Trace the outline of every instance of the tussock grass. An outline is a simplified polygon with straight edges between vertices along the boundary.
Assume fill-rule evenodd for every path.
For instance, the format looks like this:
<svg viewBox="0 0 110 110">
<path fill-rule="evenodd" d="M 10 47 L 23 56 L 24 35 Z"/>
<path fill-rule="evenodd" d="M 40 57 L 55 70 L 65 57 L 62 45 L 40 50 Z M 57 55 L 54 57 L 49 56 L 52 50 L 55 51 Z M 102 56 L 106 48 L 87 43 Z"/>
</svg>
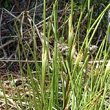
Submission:
<svg viewBox="0 0 110 110">
<path fill-rule="evenodd" d="M 12 75 L 12 81 L 17 93 L 16 98 L 14 92 L 11 98 L 6 95 L 6 92 L 0 80 L 0 85 L 3 92 L 2 96 L 5 100 L 6 109 L 10 108 L 9 107 L 8 102 L 10 98 L 15 102 L 14 106 L 18 109 L 27 109 L 31 110 L 32 108 L 36 110 L 70 110 L 68 109 L 75 110 L 106 110 L 110 108 L 110 106 L 106 103 L 110 101 L 108 93 L 109 94 L 110 90 L 109 86 L 110 78 L 109 71 L 110 73 L 110 61 L 108 61 L 108 58 L 110 50 L 110 46 L 107 45 L 109 32 L 110 24 L 109 25 L 105 36 L 97 50 L 92 52 L 91 51 L 88 55 L 89 47 L 101 21 L 105 13 L 110 6 L 110 4 L 106 7 L 94 22 L 92 22 L 93 10 L 90 12 L 90 0 L 88 0 L 88 6 L 86 7 L 87 2 L 80 8 L 80 15 L 77 23 L 77 27 L 78 28 L 74 29 L 73 22 L 73 14 L 74 4 L 73 0 L 71 0 L 71 12 L 68 18 L 68 24 L 67 28 L 68 34 L 67 39 L 67 45 L 62 39 L 60 42 L 61 36 L 57 31 L 59 26 L 57 21 L 58 19 L 58 4 L 57 0 L 55 2 L 53 6 L 53 11 L 50 20 L 48 30 L 46 27 L 46 0 L 44 0 L 44 4 L 43 17 L 44 21 L 43 26 L 43 35 L 41 63 L 38 63 L 38 60 L 36 56 L 36 35 L 35 16 L 35 12 L 33 17 L 33 34 L 32 32 L 33 47 L 31 47 L 27 41 L 26 44 L 32 55 L 33 59 L 35 62 L 35 75 L 33 72 L 30 61 L 28 63 L 28 58 L 21 37 L 22 37 L 20 31 L 17 26 L 16 21 L 15 23 L 16 29 L 19 36 L 18 52 L 19 60 L 19 64 L 21 76 L 22 94 L 16 86 L 16 83 Z M 88 11 L 87 32 L 84 41 L 80 44 L 80 32 L 81 28 L 80 26 L 85 9 L 87 7 Z M 50 50 L 50 46 L 49 42 L 51 31 L 54 36 L 54 44 L 52 59 L 51 62 L 49 58 Z M 27 73 L 25 74 L 22 67 L 20 49 L 22 48 L 23 52 L 26 62 Z M 58 46 L 58 41 L 63 45 L 63 42 L 66 46 L 62 47 L 62 46 Z M 10 80 L 11 91 L 13 91 L 12 85 Z M 35 6 L 35 11 L 36 11 L 37 2 Z M 25 77 L 26 82 L 23 81 Z M 64 31 L 65 25 L 62 30 Z M 94 52 L 95 52 L 95 56 L 93 56 Z M 24 85 L 27 84 L 28 86 Z M 63 34 L 62 37 L 63 40 Z"/>
</svg>

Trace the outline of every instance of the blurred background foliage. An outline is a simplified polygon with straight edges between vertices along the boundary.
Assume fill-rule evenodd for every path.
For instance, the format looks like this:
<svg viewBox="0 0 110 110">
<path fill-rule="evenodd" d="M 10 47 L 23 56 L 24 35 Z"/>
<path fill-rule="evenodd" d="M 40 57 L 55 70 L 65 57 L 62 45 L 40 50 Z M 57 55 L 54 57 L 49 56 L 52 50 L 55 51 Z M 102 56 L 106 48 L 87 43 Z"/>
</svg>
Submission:
<svg viewBox="0 0 110 110">
<path fill-rule="evenodd" d="M 19 9 L 22 11 L 18 11 L 21 12 L 25 10 L 26 10 L 27 6 L 26 4 L 28 4 L 29 2 L 30 1 L 30 3 L 29 9 L 33 8 L 35 4 L 36 1 L 39 3 L 37 4 L 43 3 L 43 0 L 32 0 L 31 1 L 29 0 L 0 0 L 1 7 L 3 7 L 10 11 L 13 7 L 17 7 L 17 10 L 19 10 Z M 90 9 L 93 5 L 93 12 L 92 23 L 94 22 L 99 15 L 110 2 L 110 0 L 90 0 Z M 100 31 L 101 30 L 102 32 L 102 36 L 101 34 L 102 40 L 106 32 L 108 20 L 108 15 L 107 11 L 103 18 L 98 29 L 98 30 L 95 35 L 97 39 L 98 35 L 99 37 Z M 74 13 L 77 13 L 87 0 L 73 0 L 74 2 Z M 70 6 L 71 2 L 71 0 L 57 0 L 58 2 L 58 6 L 59 10 L 62 9 L 68 5 L 68 7 Z M 47 5 L 50 5 L 56 1 L 54 0 L 47 0 L 45 1 L 49 1 Z M 79 15 L 78 13 L 78 17 L 77 15 L 76 18 L 75 17 L 73 22 L 76 23 L 78 21 L 80 13 Z M 87 4 L 85 9 L 84 16 L 87 14 L 88 10 L 88 4 Z M 20 7 L 18 8 L 16 4 L 17 3 L 18 3 Z M 47 13 L 51 13 L 47 11 L 46 14 L 47 12 L 46 16 L 47 15 L 49 14 Z M 86 26 L 87 24 L 87 20 L 85 24 Z M 40 9 L 40 10 L 44 11 L 41 9 Z M 83 27 L 85 27 L 84 25 Z"/>
<path fill-rule="evenodd" d="M 3 7 L 9 10 L 13 7 L 12 6 L 13 0 L 0 0 L 1 2 L 1 7 Z"/>
</svg>

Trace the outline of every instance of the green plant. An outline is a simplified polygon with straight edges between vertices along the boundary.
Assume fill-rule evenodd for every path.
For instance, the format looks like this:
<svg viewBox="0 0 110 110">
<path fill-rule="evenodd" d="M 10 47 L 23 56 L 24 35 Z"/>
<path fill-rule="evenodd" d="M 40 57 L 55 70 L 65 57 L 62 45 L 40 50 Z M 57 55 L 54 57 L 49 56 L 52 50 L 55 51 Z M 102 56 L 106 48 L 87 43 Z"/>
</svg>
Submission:
<svg viewBox="0 0 110 110">
<path fill-rule="evenodd" d="M 16 86 L 14 78 L 12 77 L 12 81 L 14 86 L 17 93 L 17 97 L 14 96 L 14 91 L 12 97 L 7 97 L 1 81 L 0 80 L 0 85 L 3 92 L 2 96 L 5 100 L 6 108 L 7 110 L 9 108 L 7 103 L 9 98 L 14 99 L 15 103 L 17 109 L 25 109 L 46 110 L 65 110 L 71 108 L 71 110 L 97 110 L 106 109 L 110 108 L 110 105 L 106 105 L 104 101 L 106 101 L 107 94 L 110 90 L 109 86 L 110 78 L 109 71 L 110 73 L 109 65 L 110 67 L 110 61 L 106 63 L 110 49 L 110 45 L 108 48 L 107 45 L 107 41 L 110 25 L 110 23 L 108 27 L 106 34 L 99 47 L 95 57 L 90 61 L 91 54 L 88 54 L 88 48 L 92 41 L 102 19 L 107 10 L 110 6 L 110 4 L 105 8 L 92 24 L 93 10 L 89 13 L 90 5 L 90 0 L 88 0 L 88 13 L 87 28 L 86 35 L 83 42 L 80 45 L 80 41 L 76 39 L 80 39 L 81 23 L 87 2 L 79 9 L 80 13 L 76 29 L 73 29 L 73 11 L 74 9 L 73 0 L 71 0 L 71 10 L 67 27 L 68 35 L 66 40 L 68 41 L 67 44 L 62 40 L 64 46 L 58 46 L 59 34 L 57 33 L 58 27 L 58 1 L 56 0 L 53 6 L 53 9 L 49 24 L 48 31 L 46 28 L 46 0 L 44 0 L 44 9 L 43 20 L 44 18 L 43 33 L 44 33 L 42 45 L 42 55 L 40 65 L 36 56 L 36 37 L 35 31 L 36 33 L 35 20 L 35 15 L 37 3 L 36 2 L 34 14 L 32 22 L 32 39 L 33 47 L 30 47 L 29 43 L 26 40 L 24 45 L 19 29 L 15 21 L 15 26 L 19 37 L 18 48 L 19 64 L 22 84 L 24 96 L 21 95 L 20 92 Z M 54 44 L 53 52 L 52 61 L 49 61 L 49 52 L 50 46 L 49 41 L 51 32 L 53 32 L 54 40 Z M 35 74 L 33 74 L 33 68 L 31 68 L 31 64 L 28 59 L 26 52 L 25 46 L 29 49 L 35 64 Z M 24 57 L 26 61 L 26 65 L 27 69 L 26 74 L 24 74 L 21 62 L 21 53 L 20 49 L 22 49 Z M 25 78 L 28 85 L 26 88 L 25 86 L 23 78 Z M 75 56 L 76 52 L 76 44 L 78 48 L 77 56 Z M 46 42 L 46 32 L 48 36 L 48 40 Z M 11 82 L 9 83 L 12 88 Z M 55 28 L 52 30 L 52 26 Z M 103 60 L 101 63 L 101 58 Z M 11 88 L 12 92 L 14 90 Z M 64 23 L 67 20 L 65 19 Z M 104 50 L 105 54 L 103 55 Z M 26 92 L 28 89 L 28 93 Z M 64 54 L 61 53 L 64 52 Z"/>
<path fill-rule="evenodd" d="M 2 6 L 7 9 L 10 10 L 11 9 L 11 5 L 10 5 L 12 2 L 12 0 L 4 0 L 6 1 L 2 0 L 1 0 Z"/>
</svg>

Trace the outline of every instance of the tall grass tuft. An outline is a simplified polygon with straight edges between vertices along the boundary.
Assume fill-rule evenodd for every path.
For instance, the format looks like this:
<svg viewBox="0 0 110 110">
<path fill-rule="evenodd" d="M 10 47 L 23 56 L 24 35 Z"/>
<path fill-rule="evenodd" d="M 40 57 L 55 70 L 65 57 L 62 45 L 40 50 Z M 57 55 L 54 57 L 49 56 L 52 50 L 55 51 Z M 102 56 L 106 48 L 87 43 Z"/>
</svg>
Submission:
<svg viewBox="0 0 110 110">
<path fill-rule="evenodd" d="M 96 53 L 94 58 L 92 54 L 88 53 L 89 47 L 92 41 L 104 15 L 110 6 L 110 4 L 106 7 L 94 22 L 92 21 L 93 13 L 93 6 L 90 13 L 90 0 L 86 1 L 83 6 L 79 7 L 80 13 L 76 28 L 75 30 L 73 23 L 73 18 L 74 2 L 75 1 L 71 0 L 71 11 L 68 18 L 68 26 L 64 26 L 62 30 L 66 27 L 68 35 L 67 39 L 67 44 L 62 40 L 64 44 L 68 47 L 68 50 L 63 52 L 66 54 L 62 54 L 59 48 L 57 43 L 60 39 L 60 35 L 58 33 L 58 1 L 56 0 L 53 6 L 53 9 L 49 23 L 49 29 L 46 29 L 46 0 L 44 0 L 43 18 L 44 22 L 43 27 L 43 37 L 41 61 L 39 64 L 36 53 L 36 35 L 35 28 L 36 30 L 35 19 L 35 14 L 37 3 L 36 1 L 35 9 L 33 17 L 33 25 L 32 27 L 33 31 L 32 35 L 33 47 L 30 47 L 29 43 L 25 42 L 33 58 L 32 58 L 35 62 L 35 74 L 33 74 L 33 69 L 30 64 L 25 50 L 23 41 L 22 41 L 20 32 L 15 21 L 15 25 L 19 38 L 18 46 L 19 66 L 21 75 L 24 98 L 20 93 L 20 92 L 16 86 L 14 78 L 12 76 L 13 85 L 17 92 L 17 99 L 14 95 L 10 98 L 15 100 L 15 104 L 17 109 L 28 109 L 33 110 L 31 109 L 40 110 L 70 110 L 68 109 L 75 110 L 105 110 L 110 109 L 110 105 L 106 104 L 108 96 L 108 91 L 110 91 L 109 85 L 110 79 L 110 61 L 106 60 L 109 58 L 110 46 L 107 46 L 109 29 L 110 27 L 110 23 L 109 25 L 106 34 L 99 47 Z M 88 13 L 87 28 L 86 35 L 83 42 L 80 44 L 80 37 L 81 23 L 86 6 L 88 3 L 87 7 Z M 25 74 L 22 67 L 21 59 L 21 55 L 20 50 L 22 47 L 24 57 L 26 61 L 26 68 L 27 70 Z M 3 92 L 2 96 L 5 99 L 6 109 L 8 109 L 8 99 L 11 97 L 7 97 L 5 89 L 4 89 L 1 80 L 0 85 Z M 53 52 L 51 56 L 50 56 L 50 46 L 49 42 L 51 32 L 54 37 Z M 28 85 L 25 89 L 25 83 L 23 78 L 25 78 Z M 46 41 L 46 34 L 49 37 Z M 28 97 L 26 91 L 28 88 Z M 50 61 L 49 57 L 52 57 L 51 61 Z M 62 32 L 62 38 L 64 33 Z M 65 48 L 64 46 L 60 49 Z M 19 105 L 17 104 L 19 100 Z M 23 106 L 25 102 L 25 107 Z M 13 89 L 10 90 L 13 91 Z M 65 19 L 66 21 L 66 16 Z M 11 86 L 11 81 L 10 84 Z"/>
</svg>

